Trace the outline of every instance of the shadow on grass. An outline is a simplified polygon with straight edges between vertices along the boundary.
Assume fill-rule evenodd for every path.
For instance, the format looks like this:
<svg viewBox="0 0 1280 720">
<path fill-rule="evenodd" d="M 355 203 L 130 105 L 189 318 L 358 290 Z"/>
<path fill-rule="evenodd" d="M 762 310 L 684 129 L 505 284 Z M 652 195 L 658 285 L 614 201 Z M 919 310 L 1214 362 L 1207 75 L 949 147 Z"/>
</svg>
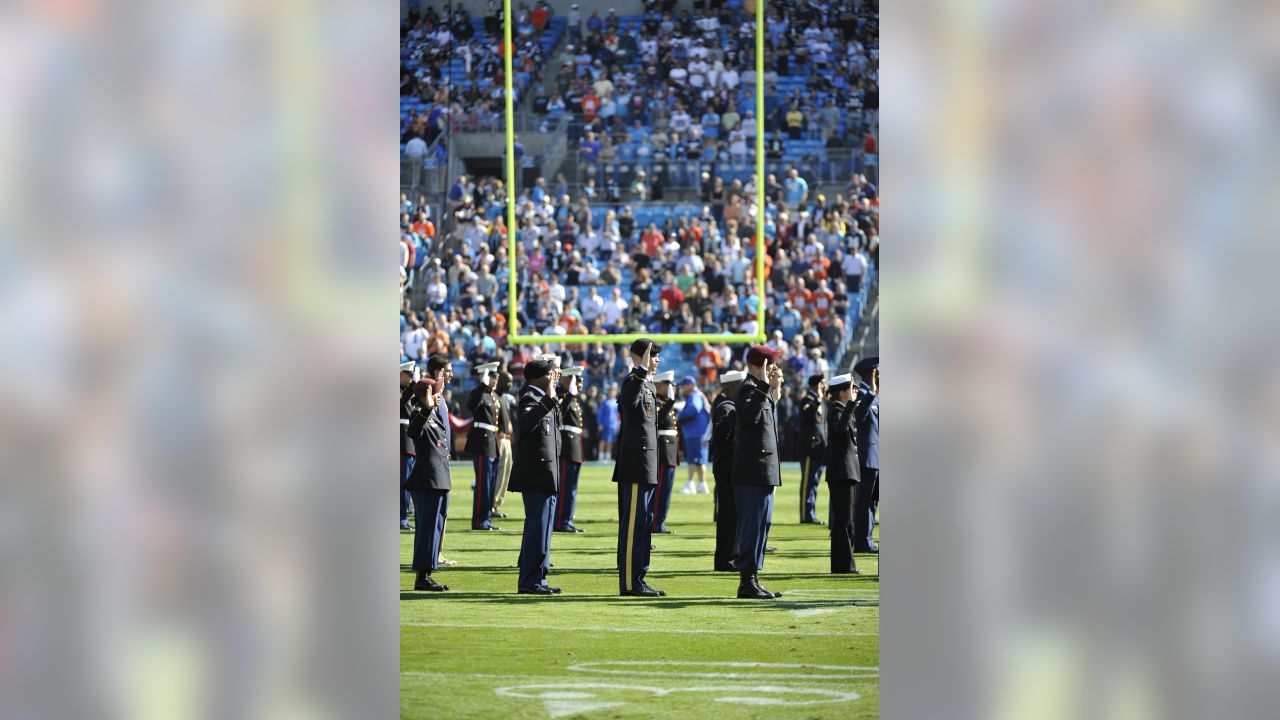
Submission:
<svg viewBox="0 0 1280 720">
<path fill-rule="evenodd" d="M 486 605 L 509 605 L 533 602 L 590 603 L 617 603 L 639 606 L 643 605 L 665 608 L 710 607 L 729 607 L 742 609 L 788 611 L 801 606 L 805 608 L 826 607 L 878 607 L 878 603 L 862 601 L 806 600 L 789 600 L 785 597 L 771 600 L 746 600 L 736 598 L 732 592 L 722 596 L 671 596 L 656 598 L 639 598 L 609 594 L 574 594 L 570 588 L 565 588 L 561 595 L 520 595 L 514 590 L 508 592 L 463 592 L 455 590 L 440 592 L 402 590 L 399 597 L 403 601 L 438 599 Z"/>
</svg>

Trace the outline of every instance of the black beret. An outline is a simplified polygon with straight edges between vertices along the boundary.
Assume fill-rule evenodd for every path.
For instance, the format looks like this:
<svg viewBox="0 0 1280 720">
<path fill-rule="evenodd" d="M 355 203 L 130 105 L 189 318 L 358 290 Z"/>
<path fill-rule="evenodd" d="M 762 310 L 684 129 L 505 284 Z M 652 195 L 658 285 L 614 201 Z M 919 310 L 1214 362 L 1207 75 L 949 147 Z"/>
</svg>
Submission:
<svg viewBox="0 0 1280 720">
<path fill-rule="evenodd" d="M 863 358 L 858 363 L 853 366 L 854 371 L 864 378 L 869 377 L 872 370 L 878 367 L 878 356 Z"/>
<path fill-rule="evenodd" d="M 632 343 L 630 347 L 630 352 L 635 355 L 642 356 L 652 348 L 652 353 L 656 354 L 660 352 L 661 347 L 657 344 L 647 338 L 639 338 Z"/>
<path fill-rule="evenodd" d="M 539 359 L 535 359 L 526 364 L 524 370 L 524 376 L 526 380 L 532 380 L 541 378 L 549 375 L 552 369 L 551 364 L 544 360 Z"/>
</svg>

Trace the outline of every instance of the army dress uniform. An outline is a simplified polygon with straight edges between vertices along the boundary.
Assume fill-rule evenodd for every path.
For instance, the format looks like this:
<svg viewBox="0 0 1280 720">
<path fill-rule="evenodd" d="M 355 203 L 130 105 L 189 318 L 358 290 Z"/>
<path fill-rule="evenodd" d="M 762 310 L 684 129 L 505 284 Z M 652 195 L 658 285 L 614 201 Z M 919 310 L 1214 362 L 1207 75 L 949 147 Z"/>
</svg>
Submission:
<svg viewBox="0 0 1280 720">
<path fill-rule="evenodd" d="M 833 401 L 829 407 L 826 481 L 829 489 L 829 524 L 831 543 L 830 561 L 832 573 L 858 573 L 853 554 L 855 531 L 854 513 L 856 488 L 860 480 L 855 404 Z M 833 391 L 852 386 L 851 375 L 842 375 L 832 379 L 829 387 Z"/>
<path fill-rule="evenodd" d="M 499 428 L 499 403 L 496 393 L 490 391 L 486 384 L 487 373 L 496 369 L 498 363 L 490 363 L 477 367 L 480 383 L 471 392 L 467 405 L 473 416 L 473 422 L 468 434 L 464 450 L 472 455 L 475 469 L 475 484 L 473 504 L 472 530 L 496 530 L 490 521 L 493 505 L 493 494 L 497 479 L 498 461 L 497 432 Z"/>
<path fill-rule="evenodd" d="M 659 592 L 649 587 L 644 579 L 649 566 L 651 547 L 651 530 L 649 509 L 657 479 L 658 457 L 656 426 L 657 402 L 654 389 L 648 381 L 648 370 L 637 365 L 623 379 L 618 397 L 618 409 L 621 423 L 618 435 L 612 481 L 617 484 L 619 521 L 617 561 L 620 593 L 626 595 L 657 596 Z M 657 345 L 641 338 L 632 344 L 631 352 L 639 357 L 651 349 L 657 353 Z"/>
<path fill-rule="evenodd" d="M 657 400 L 657 410 L 656 429 L 658 446 L 657 463 L 657 484 L 654 490 L 651 509 L 651 531 L 655 533 L 674 533 L 664 525 L 668 515 L 678 459 L 678 436 L 677 421 L 674 398 L 660 396 Z M 654 375 L 654 384 L 667 383 L 669 388 L 674 378 L 674 371 L 670 371 Z"/>
<path fill-rule="evenodd" d="M 513 468 L 509 489 L 522 494 L 525 516 L 519 561 L 518 593 L 545 595 L 558 593 L 560 589 L 550 587 L 546 580 L 549 565 L 550 542 L 559 487 L 560 415 L 556 400 L 536 386 L 526 383 L 518 399 L 517 438 L 513 452 Z M 541 360 L 533 360 L 525 368 L 525 380 L 543 378 L 550 372 L 550 366 Z"/>
<path fill-rule="evenodd" d="M 760 586 L 757 575 L 763 566 L 768 535 L 771 527 L 775 488 L 781 486 L 777 409 L 768 383 L 748 373 L 740 386 L 735 400 L 736 424 L 732 477 L 738 521 L 737 541 L 739 551 L 735 563 L 741 578 L 737 597 L 760 599 L 781 597 L 781 593 L 774 593 Z M 747 361 L 750 366 L 764 367 L 767 359 L 776 362 L 779 352 L 765 345 L 757 345 L 748 350 Z"/>
<path fill-rule="evenodd" d="M 448 434 L 435 409 L 416 408 L 407 427 L 407 433 L 415 442 L 419 457 L 406 483 L 406 490 L 412 495 L 415 517 L 415 531 L 412 567 L 418 574 L 415 590 L 448 590 L 447 586 L 437 585 L 429 577 L 435 571 L 442 544 L 447 514 L 447 498 L 451 488 L 449 461 Z"/>
<path fill-rule="evenodd" d="M 714 556 L 714 571 L 733 571 L 737 569 L 735 563 L 738 552 L 737 541 L 737 515 L 733 487 L 731 483 L 737 418 L 734 398 L 723 390 L 716 398 L 712 407 L 712 471 L 714 482 L 714 510 L 713 519 L 716 524 L 716 540 Z M 741 381 L 745 375 L 742 371 L 731 371 L 720 376 L 721 388 Z"/>
<path fill-rule="evenodd" d="M 400 472 L 399 484 L 400 506 L 400 530 L 409 530 L 408 518 L 410 499 L 410 493 L 405 486 L 416 462 L 416 450 L 412 438 L 407 434 L 414 407 L 412 399 L 413 387 L 412 382 L 402 388 L 400 399 Z M 400 364 L 400 371 L 412 376 L 416 368 L 416 363 L 408 362 Z"/>
<path fill-rule="evenodd" d="M 557 503 L 554 530 L 558 532 L 580 533 L 584 532 L 573 524 L 573 519 L 581 467 L 584 461 L 584 415 L 579 395 L 566 393 L 560 403 L 560 425 L 559 430 L 561 434 L 560 469 L 560 488 Z M 565 370 L 563 374 L 567 378 L 581 377 L 582 367 L 573 367 Z"/>
<path fill-rule="evenodd" d="M 822 479 L 827 452 L 827 430 L 824 403 L 815 390 L 810 387 L 802 399 L 800 415 L 800 447 L 802 459 L 802 470 L 800 492 L 800 524 L 820 524 L 816 511 L 818 487 Z"/>
</svg>

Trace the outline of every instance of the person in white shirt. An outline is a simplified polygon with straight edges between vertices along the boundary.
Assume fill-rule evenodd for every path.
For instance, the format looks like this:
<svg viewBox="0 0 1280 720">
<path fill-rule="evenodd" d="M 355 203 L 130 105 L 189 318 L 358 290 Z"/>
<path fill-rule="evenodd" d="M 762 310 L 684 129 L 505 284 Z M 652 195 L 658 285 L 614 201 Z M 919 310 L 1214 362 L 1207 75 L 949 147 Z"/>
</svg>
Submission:
<svg viewBox="0 0 1280 720">
<path fill-rule="evenodd" d="M 407 357 L 413 359 L 417 359 L 425 356 L 425 346 L 429 338 L 429 334 L 416 320 L 411 326 L 401 337 L 401 344 Z"/>
<path fill-rule="evenodd" d="M 621 288 L 614 286 L 609 300 L 605 302 L 603 312 L 606 325 L 611 326 L 616 326 L 625 315 L 628 308 L 628 302 L 621 295 Z"/>
<path fill-rule="evenodd" d="M 566 289 L 564 285 L 560 282 L 559 278 L 553 275 L 550 283 L 548 287 L 548 291 L 551 298 L 556 302 L 562 305 L 567 296 Z"/>
<path fill-rule="evenodd" d="M 682 105 L 677 105 L 676 111 L 672 115 L 670 119 L 670 126 L 671 130 L 684 134 L 688 129 L 691 123 L 691 118 L 685 110 Z"/>
<path fill-rule="evenodd" d="M 696 58 L 688 65 L 689 77 L 689 85 L 696 89 L 702 89 L 706 84 L 706 75 L 710 67 L 704 59 Z"/>
<path fill-rule="evenodd" d="M 687 69 L 679 65 L 675 65 L 669 72 L 669 78 L 673 85 L 683 85 L 688 76 L 688 72 Z"/>
<path fill-rule="evenodd" d="M 594 257 L 599 245 L 599 236 L 595 230 L 587 225 L 585 229 L 577 238 L 577 247 L 586 257 Z"/>
<path fill-rule="evenodd" d="M 738 71 L 732 68 L 726 68 L 719 78 L 719 85 L 724 88 L 731 90 L 736 89 L 740 83 L 740 77 Z"/>
<path fill-rule="evenodd" d="M 746 139 L 745 135 L 739 128 L 730 133 L 730 138 L 729 151 L 731 158 L 734 163 L 741 163 L 745 162 L 747 151 Z"/>
</svg>

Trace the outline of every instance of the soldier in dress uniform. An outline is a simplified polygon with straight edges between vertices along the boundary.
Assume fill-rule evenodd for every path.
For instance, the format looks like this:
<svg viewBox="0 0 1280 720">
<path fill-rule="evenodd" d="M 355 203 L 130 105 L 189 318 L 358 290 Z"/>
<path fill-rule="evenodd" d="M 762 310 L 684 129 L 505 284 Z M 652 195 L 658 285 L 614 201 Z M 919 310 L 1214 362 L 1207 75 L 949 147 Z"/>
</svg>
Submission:
<svg viewBox="0 0 1280 720">
<path fill-rule="evenodd" d="M 800 493 L 800 524 L 823 524 L 816 514 L 817 493 L 826 460 L 827 448 L 827 430 L 825 418 L 823 396 L 825 388 L 823 375 L 811 375 L 808 380 L 808 388 L 801 402 L 800 423 L 800 449 L 802 461 L 802 469 Z"/>
<path fill-rule="evenodd" d="M 496 392 L 498 362 L 477 365 L 476 371 L 479 382 L 470 394 L 467 405 L 474 417 L 463 449 L 472 455 L 475 469 L 475 481 L 472 524 L 471 530 L 495 531 L 499 529 L 490 522 L 493 505 L 493 493 L 497 479 L 499 404 Z"/>
<path fill-rule="evenodd" d="M 623 380 L 618 400 L 621 425 L 617 444 L 615 468 L 612 479 L 618 486 L 619 524 L 617 561 L 618 565 L 620 594 L 625 596 L 648 597 L 662 596 L 667 593 L 651 587 L 644 580 L 649 565 L 651 541 L 649 508 L 657 481 L 658 453 L 656 428 L 657 400 L 648 379 L 658 366 L 660 348 L 647 338 L 639 338 L 630 345 L 630 357 L 634 366 Z"/>
<path fill-rule="evenodd" d="M 450 412 L 444 393 L 452 381 L 453 375 L 451 360 L 448 356 L 441 353 L 435 353 L 428 358 L 426 369 L 427 378 L 438 382 L 439 389 L 437 393 L 437 414 L 445 433 L 445 445 L 447 456 L 451 457 L 454 450 Z M 439 565 L 444 566 L 454 566 L 458 563 L 443 556 L 443 541 L 447 530 L 442 527 L 441 531 Z M 443 512 L 447 515 L 449 500 L 449 494 L 445 494 L 443 502 Z"/>
<path fill-rule="evenodd" d="M 560 415 L 555 389 L 561 373 L 546 360 L 538 358 L 525 365 L 525 383 L 518 401 L 517 439 L 514 449 L 511 491 L 522 493 L 525 517 L 519 562 L 518 594 L 548 595 L 561 593 L 560 588 L 550 587 L 545 579 L 549 568 L 550 542 L 559 487 Z"/>
<path fill-rule="evenodd" d="M 430 576 L 437 569 L 447 512 L 447 496 L 451 488 L 446 431 L 437 412 L 441 386 L 440 382 L 429 379 L 420 379 L 413 386 L 414 405 L 407 431 L 419 452 L 419 458 L 406 484 L 407 490 L 412 494 L 416 523 L 412 567 L 416 571 L 415 590 L 446 591 L 449 587 L 438 583 Z"/>
<path fill-rule="evenodd" d="M 650 510 L 652 521 L 651 531 L 655 533 L 675 534 L 665 524 L 669 509 L 678 459 L 678 435 L 673 383 L 674 371 L 668 371 L 654 375 L 653 379 L 657 403 L 656 431 L 658 444 L 657 465 L 657 482 Z"/>
<path fill-rule="evenodd" d="M 720 375 L 720 390 L 713 404 L 712 415 L 712 467 L 714 482 L 714 520 L 716 524 L 716 541 L 714 557 L 714 570 L 730 572 L 737 570 L 735 563 L 738 552 L 737 541 L 737 517 L 733 487 L 731 482 L 737 418 L 735 404 L 735 397 L 745 373 L 741 371 L 730 371 Z"/>
<path fill-rule="evenodd" d="M 758 579 L 758 571 L 762 568 L 772 516 L 774 488 L 781 485 L 780 474 L 779 443 L 776 404 L 782 393 L 783 373 L 777 362 L 780 352 L 766 345 L 755 345 L 747 351 L 747 375 L 739 388 L 735 401 L 737 420 L 732 475 L 738 521 L 737 536 L 739 551 L 735 564 L 741 576 L 737 597 L 747 599 L 767 599 L 781 597 L 781 593 L 769 591 L 761 586 Z"/>
<path fill-rule="evenodd" d="M 504 501 L 509 482 L 512 464 L 513 411 L 515 399 L 510 394 L 512 378 L 509 372 L 498 372 L 496 391 L 499 407 L 499 429 L 497 434 L 498 452 L 498 471 L 491 517 L 506 518 L 506 514 L 500 510 Z"/>
<path fill-rule="evenodd" d="M 831 572 L 837 574 L 859 574 L 853 554 L 855 526 L 854 519 L 855 490 L 860 480 L 855 407 L 851 401 L 853 389 L 851 374 L 844 374 L 832 378 L 829 384 L 831 400 L 828 416 L 826 479 L 829 491 L 829 524 L 831 540 Z"/>
<path fill-rule="evenodd" d="M 399 481 L 400 495 L 400 531 L 411 530 L 408 518 L 410 496 L 405 486 L 416 460 L 416 452 L 414 444 L 407 432 L 413 410 L 413 384 L 417 369 L 416 363 L 412 361 L 400 364 L 400 387 L 401 391 L 400 404 L 400 477 Z"/>
<path fill-rule="evenodd" d="M 860 360 L 853 368 L 863 380 L 859 383 L 855 409 L 858 428 L 857 442 L 860 464 L 860 480 L 855 498 L 855 526 L 854 545 L 855 551 L 876 554 L 879 550 L 873 538 L 874 517 L 878 500 L 878 356 Z"/>
<path fill-rule="evenodd" d="M 560 489 L 556 510 L 555 532 L 581 533 L 585 531 L 574 525 L 573 518 L 580 471 L 584 458 L 584 443 L 583 411 L 580 401 L 581 392 L 579 384 L 582 379 L 583 367 L 575 366 L 563 370 L 561 374 L 564 380 L 564 392 L 560 402 L 561 434 L 560 475 Z"/>
</svg>

